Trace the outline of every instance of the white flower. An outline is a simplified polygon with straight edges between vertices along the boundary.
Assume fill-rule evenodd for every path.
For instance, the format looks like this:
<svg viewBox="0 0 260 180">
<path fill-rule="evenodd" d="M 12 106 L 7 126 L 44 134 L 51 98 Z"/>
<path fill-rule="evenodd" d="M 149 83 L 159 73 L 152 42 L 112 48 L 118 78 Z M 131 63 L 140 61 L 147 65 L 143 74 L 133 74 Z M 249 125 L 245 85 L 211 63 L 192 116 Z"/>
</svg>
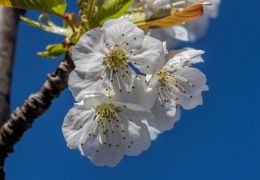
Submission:
<svg viewBox="0 0 260 180">
<path fill-rule="evenodd" d="M 201 56 L 204 52 L 199 50 L 189 49 L 185 49 L 177 54 L 171 59 L 167 63 L 163 68 L 154 75 L 148 85 L 151 93 L 157 93 L 157 97 L 153 106 L 152 111 L 155 117 L 155 123 L 154 127 L 161 131 L 168 130 L 172 128 L 174 123 L 179 119 L 180 115 L 180 105 L 185 109 L 191 109 L 203 103 L 201 92 L 209 90 L 206 84 L 206 78 L 204 74 L 196 68 L 190 67 L 193 63 L 203 62 Z"/>
<path fill-rule="evenodd" d="M 168 47 L 172 48 L 178 45 L 179 41 L 183 41 L 186 42 L 190 40 L 190 36 L 189 32 L 187 28 L 181 25 L 177 25 L 171 27 L 165 28 L 150 29 L 148 32 L 148 36 L 149 34 L 150 36 L 167 42 Z"/>
<path fill-rule="evenodd" d="M 81 37 L 79 41 L 72 50 L 72 58 L 75 64 L 76 68 L 69 78 L 69 86 L 74 96 L 77 101 L 81 100 L 84 95 L 91 92 L 95 93 L 100 90 L 104 90 L 109 91 L 116 87 L 120 92 L 125 91 L 130 92 L 134 88 L 133 81 L 138 75 L 135 71 L 137 69 L 145 75 L 152 76 L 164 63 L 165 54 L 162 42 L 151 37 L 145 36 L 143 31 L 126 19 L 119 19 L 115 20 L 109 20 L 104 24 L 103 28 L 92 29 Z"/>
<path fill-rule="evenodd" d="M 183 41 L 188 41 L 189 39 L 188 31 L 182 26 L 176 26 L 160 29 L 153 29 L 148 32 L 148 35 L 154 37 L 163 41 L 166 41 L 169 47 L 173 47 L 176 42 L 175 43 L 173 39 L 175 39 Z M 171 11 L 173 0 L 144 0 L 142 1 L 143 3 L 144 9 L 146 16 L 147 19 L 152 20 L 150 19 L 160 18 L 171 15 Z M 180 0 L 181 4 L 184 4 L 184 2 Z M 177 5 L 179 4 L 178 2 Z"/>
<path fill-rule="evenodd" d="M 91 161 L 93 163 L 98 166 L 115 166 L 122 159 L 124 155 L 134 156 L 138 155 L 143 151 L 149 148 L 151 139 L 148 129 L 148 121 L 153 120 L 150 111 L 141 106 L 135 104 L 119 102 L 101 95 L 91 95 L 87 95 L 80 103 L 75 104 L 73 108 L 68 113 L 65 118 L 62 130 L 67 142 L 68 147 L 73 149 L 78 148 L 84 156 L 88 157 Z"/>
<path fill-rule="evenodd" d="M 183 7 L 188 6 L 193 3 L 206 2 L 204 7 L 205 14 L 197 20 L 188 22 L 184 25 L 179 25 L 167 28 L 157 29 L 152 29 L 147 33 L 151 36 L 161 40 L 166 41 L 169 47 L 175 47 L 178 43 L 178 41 L 193 41 L 204 35 L 208 27 L 209 22 L 211 18 L 216 18 L 218 14 L 218 8 L 221 0 L 209 0 L 205 1 L 199 0 L 189 0 L 185 1 L 177 0 L 143 0 L 145 13 L 147 19 L 151 19 L 164 17 L 170 15 L 172 6 L 178 6 Z M 206 5 L 206 4 L 210 3 L 210 5 Z"/>
<path fill-rule="evenodd" d="M 222 0 L 207 0 L 206 2 L 210 3 L 210 5 L 205 5 L 204 8 L 204 15 L 198 19 L 197 20 L 186 23 L 184 26 L 187 30 L 189 34 L 189 39 L 192 41 L 194 41 L 201 37 L 205 35 L 208 29 L 210 22 L 211 18 L 216 18 L 218 15 L 218 11 L 221 1 Z M 189 0 L 190 3 L 199 2 L 201 2 L 198 0 Z"/>
<path fill-rule="evenodd" d="M 187 49 L 168 53 L 165 43 L 151 37 L 144 35 L 143 31 L 126 19 L 118 19 L 116 20 L 108 20 L 102 28 L 95 28 L 84 34 L 76 45 L 72 48 L 72 56 L 75 66 L 75 70 L 70 74 L 69 81 L 69 88 L 78 103 L 69 111 L 65 118 L 62 130 L 68 147 L 72 149 L 79 149 L 81 154 L 89 158 L 92 163 L 98 166 L 108 166 L 112 167 L 118 164 L 125 155 L 134 156 L 138 155 L 149 148 L 151 141 L 156 139 L 159 133 L 169 130 L 173 127 L 174 123 L 180 119 L 181 106 L 185 109 L 191 109 L 202 104 L 202 92 L 208 90 L 205 75 L 197 69 L 190 66 L 196 63 L 203 62 L 201 56 L 204 52 L 199 50 Z M 171 9 L 172 4 L 170 0 L 154 0 L 154 7 L 150 7 L 155 13 L 151 13 L 151 18 L 162 15 L 164 10 Z M 164 30 L 170 35 L 183 40 L 189 36 L 183 25 Z M 151 4 L 151 0 L 147 0 Z"/>
</svg>

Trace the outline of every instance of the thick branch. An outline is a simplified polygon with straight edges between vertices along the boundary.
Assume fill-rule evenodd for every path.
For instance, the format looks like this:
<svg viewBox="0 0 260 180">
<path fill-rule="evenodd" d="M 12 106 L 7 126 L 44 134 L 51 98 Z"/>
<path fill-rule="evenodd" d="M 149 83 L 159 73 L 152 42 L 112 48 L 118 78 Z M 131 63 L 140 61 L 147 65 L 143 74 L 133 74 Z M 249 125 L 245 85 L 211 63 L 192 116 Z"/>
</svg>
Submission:
<svg viewBox="0 0 260 180">
<path fill-rule="evenodd" d="M 17 108 L 11 115 L 10 119 L 4 124 L 0 130 L 0 180 L 4 179 L 4 173 L 3 169 L 5 160 L 9 153 L 13 152 L 13 148 L 15 144 L 19 141 L 25 131 L 31 128 L 32 124 L 36 118 L 43 114 L 46 110 L 50 107 L 52 100 L 59 96 L 62 91 L 67 88 L 67 84 L 69 73 L 74 69 L 74 65 L 72 61 L 68 55 L 66 55 L 65 60 L 61 62 L 56 72 L 49 74 L 48 78 L 42 87 L 39 92 L 31 95 L 22 106 Z"/>
<path fill-rule="evenodd" d="M 13 63 L 15 51 L 16 39 L 17 30 L 17 26 L 19 19 L 19 15 L 23 14 L 25 12 L 21 10 L 12 9 L 10 8 L 0 7 L 0 88 L 0 127 L 7 119 L 9 115 L 10 97 L 10 93 L 12 74 Z"/>
</svg>

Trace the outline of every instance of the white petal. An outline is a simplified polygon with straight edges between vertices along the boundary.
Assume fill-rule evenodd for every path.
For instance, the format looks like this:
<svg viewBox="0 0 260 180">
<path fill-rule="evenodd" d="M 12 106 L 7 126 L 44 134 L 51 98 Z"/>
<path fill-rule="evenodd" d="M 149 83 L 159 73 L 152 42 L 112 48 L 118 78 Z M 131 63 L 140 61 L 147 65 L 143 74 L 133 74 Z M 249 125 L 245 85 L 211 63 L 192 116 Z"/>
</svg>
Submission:
<svg viewBox="0 0 260 180">
<path fill-rule="evenodd" d="M 108 166 L 113 167 L 118 164 L 123 157 L 124 155 L 124 151 L 125 147 L 120 144 L 114 142 L 115 138 L 119 138 L 120 137 L 120 133 L 118 132 L 113 133 L 115 134 L 109 135 L 107 137 L 107 141 L 105 145 L 101 140 L 103 135 L 101 133 L 96 137 L 90 137 L 85 139 L 84 142 L 80 148 L 82 155 L 86 156 L 90 159 L 92 163 L 98 166 Z M 119 147 L 115 146 L 119 144 Z M 111 142 L 111 147 L 110 145 Z"/>
<path fill-rule="evenodd" d="M 154 74 L 148 83 L 148 88 L 147 86 L 148 90 L 149 91 L 157 92 L 159 87 L 158 82 L 160 78 L 160 77 L 155 74 Z"/>
<path fill-rule="evenodd" d="M 83 53 L 87 54 L 93 52 L 104 53 L 105 46 L 104 41 L 104 30 L 100 28 L 95 28 L 82 35 L 80 39 L 74 47 L 73 46 L 72 53 L 72 57 L 74 61 L 74 59 L 76 60 L 81 58 L 79 57 L 78 59 L 78 54 Z"/>
<path fill-rule="evenodd" d="M 148 86 L 143 79 L 136 79 L 135 82 L 135 88 L 132 93 L 135 95 L 136 99 L 136 103 L 141 105 L 142 106 L 146 107 L 147 109 L 151 109 L 155 101 L 156 97 L 156 96 L 157 91 L 153 89 L 157 89 L 154 86 L 152 91 L 150 87 L 148 90 Z"/>
<path fill-rule="evenodd" d="M 72 71 L 69 77 L 69 81 L 68 82 L 69 86 L 69 90 L 71 91 L 76 101 L 81 101 L 87 94 L 96 93 L 104 93 L 106 92 L 104 88 L 104 82 L 99 80 L 99 78 L 98 74 L 93 74 L 93 76 L 86 76 L 85 74 L 79 73 L 75 71 Z"/>
<path fill-rule="evenodd" d="M 178 69 L 175 74 L 183 78 L 184 78 L 193 84 L 195 85 L 193 86 L 185 82 L 181 81 L 179 81 L 179 84 L 185 89 L 187 96 L 184 96 L 184 95 L 180 93 L 176 93 L 176 94 L 179 99 L 178 104 L 182 105 L 184 109 L 191 109 L 197 106 L 198 105 L 202 105 L 203 102 L 202 97 L 201 95 L 202 91 L 206 91 L 208 90 L 208 86 L 206 84 L 206 77 L 202 72 L 195 68 L 187 67 L 183 67 L 185 68 Z"/>
<path fill-rule="evenodd" d="M 137 113 L 140 113 L 147 116 L 152 114 L 150 114 L 150 109 L 147 109 L 146 107 L 136 104 L 132 103 L 128 103 L 116 101 L 112 101 L 113 103 L 114 104 L 118 106 L 126 107 L 127 108 L 124 112 L 124 114 L 125 114 L 129 113 L 128 116 L 131 117 L 137 115 L 137 114 L 136 115 L 134 112 L 128 113 L 131 111 L 135 111 Z M 130 114 L 133 113 L 135 114 Z"/>
<path fill-rule="evenodd" d="M 154 122 L 155 120 L 151 121 L 147 122 L 149 121 L 143 121 L 143 123 L 147 126 L 150 136 L 151 140 L 156 140 L 158 136 L 161 132 L 161 131 L 156 128 L 156 123 Z"/>
<path fill-rule="evenodd" d="M 71 148 L 77 148 L 80 144 L 80 139 L 82 136 L 84 132 L 83 128 L 86 124 L 87 121 L 92 118 L 93 112 L 90 110 L 81 110 L 74 106 L 68 113 L 65 118 L 64 121 L 62 129 L 62 131 L 67 142 L 68 147 Z"/>
<path fill-rule="evenodd" d="M 81 103 L 82 104 L 84 104 L 82 105 L 80 105 L 86 109 L 90 109 L 99 105 L 103 103 L 111 103 L 111 100 L 107 98 L 104 94 L 100 93 L 92 93 L 94 94 L 89 94 L 85 96 Z"/>
<path fill-rule="evenodd" d="M 176 95 L 180 98 L 179 99 L 177 103 L 181 105 L 184 109 L 189 110 L 193 109 L 198 106 L 201 105 L 203 105 L 203 98 L 201 94 L 195 94 L 197 95 L 193 95 L 192 98 L 187 97 L 180 95 Z"/>
<path fill-rule="evenodd" d="M 187 41 L 189 40 L 189 34 L 186 28 L 182 26 L 175 26 L 173 27 L 172 27 L 164 29 L 167 34 L 173 38 L 178 39 L 176 40 Z"/>
<path fill-rule="evenodd" d="M 164 65 L 165 61 L 165 54 L 163 44 L 162 42 L 158 40 L 148 36 L 145 36 L 142 47 L 139 51 L 136 51 L 136 55 L 129 58 L 129 62 L 131 62 L 134 64 L 136 63 L 137 65 L 136 66 L 143 72 L 148 75 L 152 75 L 153 74 L 160 69 Z"/>
<path fill-rule="evenodd" d="M 180 67 L 184 65 L 188 66 L 194 64 L 204 62 L 204 61 L 201 56 L 202 55 L 204 54 L 204 51 L 200 50 L 196 50 L 191 48 L 187 48 L 179 51 L 176 51 L 177 54 L 176 54 L 167 62 L 166 67 L 172 66 L 177 67 L 179 66 Z"/>
<path fill-rule="evenodd" d="M 126 129 L 125 136 L 126 138 L 124 142 L 127 148 L 126 150 L 126 154 L 132 156 L 136 156 L 140 154 L 142 152 L 148 149 L 150 145 L 151 138 L 146 124 L 142 122 L 147 122 L 152 120 L 153 118 L 151 114 L 147 111 L 145 112 L 137 111 L 129 109 L 125 109 L 122 114 L 122 118 L 123 117 L 129 121 L 126 121 L 126 127 L 129 127 Z M 129 107 L 129 106 L 130 105 L 126 106 Z"/>
<path fill-rule="evenodd" d="M 152 88 L 147 89 L 147 85 L 145 77 L 141 77 L 143 76 L 136 78 L 133 81 L 132 89 L 131 92 L 127 92 L 123 91 L 121 93 L 118 89 L 120 88 L 115 87 L 115 99 L 119 101 L 131 103 L 136 104 L 140 104 L 138 105 L 148 108 L 146 109 L 151 109 L 155 101 L 156 97 L 157 89 L 156 91 L 152 91 L 156 88 L 150 89 Z"/>
<path fill-rule="evenodd" d="M 174 30 L 173 32 L 171 28 L 170 34 L 166 32 L 166 29 L 165 28 L 161 29 L 162 28 L 155 28 L 157 29 L 152 29 L 148 30 L 147 36 L 148 35 L 155 38 L 160 40 L 162 41 L 166 41 L 167 45 L 168 48 L 169 46 L 169 49 L 173 49 L 174 48 L 178 45 L 179 41 L 173 37 L 175 37 Z"/>
<path fill-rule="evenodd" d="M 103 62 L 104 53 L 105 53 L 104 41 L 103 36 L 104 38 L 104 33 L 102 29 L 98 28 L 89 31 L 83 35 L 75 46 L 73 47 L 72 52 L 72 58 L 76 67 L 75 68 L 76 71 L 82 72 L 88 74 L 86 73 L 91 73 L 100 71 L 104 69 Z"/>
<path fill-rule="evenodd" d="M 167 42 L 165 41 L 163 41 L 163 46 L 165 54 L 167 55 L 169 52 L 167 48 Z"/>
<path fill-rule="evenodd" d="M 185 67 L 178 69 L 175 74 L 188 80 L 193 84 L 194 84 L 194 87 L 184 82 L 179 81 L 181 85 L 185 88 L 186 92 L 192 94 L 190 95 L 197 94 L 198 94 L 202 92 L 202 91 L 206 91 L 208 90 L 208 86 L 206 84 L 207 80 L 205 75 L 199 69 L 191 67 Z"/>
<path fill-rule="evenodd" d="M 191 22 L 188 22 L 188 23 L 184 25 L 189 32 L 189 38 L 191 41 L 195 41 L 200 38 L 204 36 L 206 33 L 208 29 L 210 21 L 209 17 L 205 16 L 204 16 L 200 18 Z"/>
<path fill-rule="evenodd" d="M 105 67 L 103 63 L 103 59 L 104 55 L 100 53 L 87 53 L 89 54 L 83 53 L 78 53 L 77 56 L 75 53 L 73 58 L 75 66 L 75 70 L 82 73 L 88 74 L 92 73 L 91 74 L 98 72 L 102 72 L 103 69 L 105 69 Z M 75 57 L 76 55 L 77 57 L 76 59 Z"/>
<path fill-rule="evenodd" d="M 128 129 L 126 132 L 126 136 L 128 140 L 129 138 L 130 143 L 126 152 L 127 155 L 132 156 L 136 156 L 140 154 L 142 152 L 148 149 L 150 145 L 151 141 L 150 135 L 148 129 L 146 125 L 142 123 L 137 124 L 130 121 L 128 123 Z"/>
<path fill-rule="evenodd" d="M 136 36 L 140 35 L 140 36 L 144 35 L 144 34 L 143 30 L 142 30 L 128 20 L 124 19 L 112 19 L 114 20 L 109 20 L 104 23 L 103 28 L 105 31 L 105 42 L 113 46 L 116 44 L 117 44 L 121 45 L 123 41 L 126 37 L 128 37 L 136 35 Z"/>
<path fill-rule="evenodd" d="M 177 106 L 174 102 L 170 103 L 166 103 L 163 107 L 158 99 L 157 99 L 152 109 L 152 111 L 154 115 L 155 121 L 149 125 L 157 129 L 162 132 L 167 131 L 172 129 L 174 125 L 180 118 L 180 107 Z"/>
<path fill-rule="evenodd" d="M 123 42 L 122 47 L 128 51 L 128 53 L 134 53 L 135 51 L 140 49 L 141 47 L 142 49 L 142 42 L 145 36 L 141 35 L 131 35 L 133 36 L 128 36 L 124 38 Z"/>
</svg>

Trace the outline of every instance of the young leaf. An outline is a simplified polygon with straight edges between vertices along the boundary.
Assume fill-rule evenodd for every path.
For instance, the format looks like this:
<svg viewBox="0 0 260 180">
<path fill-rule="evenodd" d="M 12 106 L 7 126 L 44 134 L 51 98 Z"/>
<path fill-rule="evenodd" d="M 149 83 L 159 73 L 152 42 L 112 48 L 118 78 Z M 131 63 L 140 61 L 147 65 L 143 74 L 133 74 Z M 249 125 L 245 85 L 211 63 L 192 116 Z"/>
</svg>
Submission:
<svg viewBox="0 0 260 180">
<path fill-rule="evenodd" d="M 134 2 L 134 0 L 106 0 L 104 3 L 97 12 L 94 18 L 96 22 L 100 25 L 104 25 L 103 24 L 106 20 L 111 19 L 117 18 L 125 14 Z"/>
<path fill-rule="evenodd" d="M 68 27 L 63 27 L 57 26 L 54 22 L 50 20 L 47 14 L 41 14 L 38 19 L 40 21 L 35 21 L 26 17 L 22 16 L 20 16 L 21 20 L 22 20 L 29 25 L 32 26 L 39 28 L 45 31 L 60 35 L 67 37 L 69 37 L 73 34 L 72 30 Z"/>
<path fill-rule="evenodd" d="M 42 57 L 55 58 L 66 53 L 67 51 L 67 49 L 61 44 L 51 44 L 53 45 L 48 45 L 46 49 L 47 50 L 43 52 L 39 52 L 38 55 Z"/>
<path fill-rule="evenodd" d="M 0 0 L 0 5 L 6 6 L 7 7 L 11 7 L 20 9 L 37 10 L 45 12 L 50 13 L 57 15 L 62 15 L 65 13 L 66 5 L 66 0 Z"/>
<path fill-rule="evenodd" d="M 41 26 L 39 22 L 33 20 L 23 16 L 20 16 L 20 19 L 26 23 L 31 26 L 40 28 Z"/>
<path fill-rule="evenodd" d="M 204 4 L 198 3 L 190 6 L 169 16 L 160 19 L 144 22 L 136 23 L 137 26 L 143 29 L 156 28 L 163 28 L 170 27 L 175 25 L 184 23 L 188 21 L 194 20 L 203 15 L 203 10 L 204 12 L 203 5 Z"/>
</svg>

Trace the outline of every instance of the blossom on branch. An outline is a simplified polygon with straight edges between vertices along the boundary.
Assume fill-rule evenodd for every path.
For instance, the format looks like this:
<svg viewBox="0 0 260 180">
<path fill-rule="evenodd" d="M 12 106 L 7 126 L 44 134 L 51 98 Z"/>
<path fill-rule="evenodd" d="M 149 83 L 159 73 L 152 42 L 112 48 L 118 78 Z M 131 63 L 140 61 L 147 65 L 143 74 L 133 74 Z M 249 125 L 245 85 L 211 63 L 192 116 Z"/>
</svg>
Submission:
<svg viewBox="0 0 260 180">
<path fill-rule="evenodd" d="M 115 101 L 111 98 L 108 98 L 103 95 L 96 95 L 92 94 L 86 96 L 80 103 L 76 103 L 72 109 L 70 110 L 65 118 L 62 130 L 67 142 L 69 148 L 79 148 L 81 154 L 89 158 L 95 165 L 102 166 L 114 166 L 123 158 L 124 154 L 131 156 L 139 155 L 141 152 L 149 148 L 151 139 L 146 122 L 149 121 L 153 118 L 150 111 L 141 106 L 134 104 Z"/>
<path fill-rule="evenodd" d="M 161 131 L 170 130 L 173 126 L 175 122 L 179 120 L 180 116 L 180 106 L 187 110 L 192 109 L 199 105 L 202 105 L 203 102 L 201 93 L 208 90 L 208 86 L 206 84 L 206 78 L 204 74 L 196 68 L 191 67 L 191 65 L 196 63 L 203 62 L 201 56 L 204 52 L 200 50 L 186 49 L 174 55 L 171 59 L 170 58 L 164 67 L 154 75 L 148 85 L 149 91 L 154 94 L 156 99 L 154 104 L 152 108 L 152 111 L 155 117 L 156 123 L 155 127 Z"/>
<path fill-rule="evenodd" d="M 204 74 L 192 65 L 203 61 L 201 55 L 205 52 L 189 48 L 177 51 L 169 52 L 166 47 L 166 43 L 152 37 L 145 35 L 143 31 L 126 19 L 116 19 L 106 21 L 102 28 L 96 28 L 89 31 L 82 36 L 76 45 L 72 48 L 72 56 L 75 66 L 75 70 L 70 74 L 69 81 L 69 87 L 76 101 L 77 101 L 65 118 L 62 130 L 67 143 L 68 147 L 72 149 L 79 149 L 81 154 L 89 158 L 92 163 L 98 166 L 107 166 L 112 167 L 118 164 L 125 155 L 135 156 L 148 149 L 152 140 L 155 140 L 160 133 L 172 129 L 174 125 L 180 118 L 181 108 L 190 109 L 202 104 L 202 92 L 208 90 L 206 83 L 206 78 Z"/>
<path fill-rule="evenodd" d="M 70 88 L 77 101 L 81 100 L 85 93 L 96 92 L 98 88 L 102 91 L 104 90 L 112 94 L 115 87 L 119 92 L 126 91 L 130 93 L 134 87 L 133 83 L 133 79 L 138 77 L 141 73 L 150 76 L 157 71 L 164 62 L 164 48 L 162 42 L 154 38 L 144 35 L 144 32 L 128 20 L 122 19 L 115 20 L 110 20 L 106 22 L 102 28 L 92 29 L 81 37 L 79 41 L 74 47 L 72 51 L 72 58 L 76 67 L 74 71 L 70 76 L 69 81 Z M 137 73 L 137 68 L 140 73 Z"/>
</svg>

